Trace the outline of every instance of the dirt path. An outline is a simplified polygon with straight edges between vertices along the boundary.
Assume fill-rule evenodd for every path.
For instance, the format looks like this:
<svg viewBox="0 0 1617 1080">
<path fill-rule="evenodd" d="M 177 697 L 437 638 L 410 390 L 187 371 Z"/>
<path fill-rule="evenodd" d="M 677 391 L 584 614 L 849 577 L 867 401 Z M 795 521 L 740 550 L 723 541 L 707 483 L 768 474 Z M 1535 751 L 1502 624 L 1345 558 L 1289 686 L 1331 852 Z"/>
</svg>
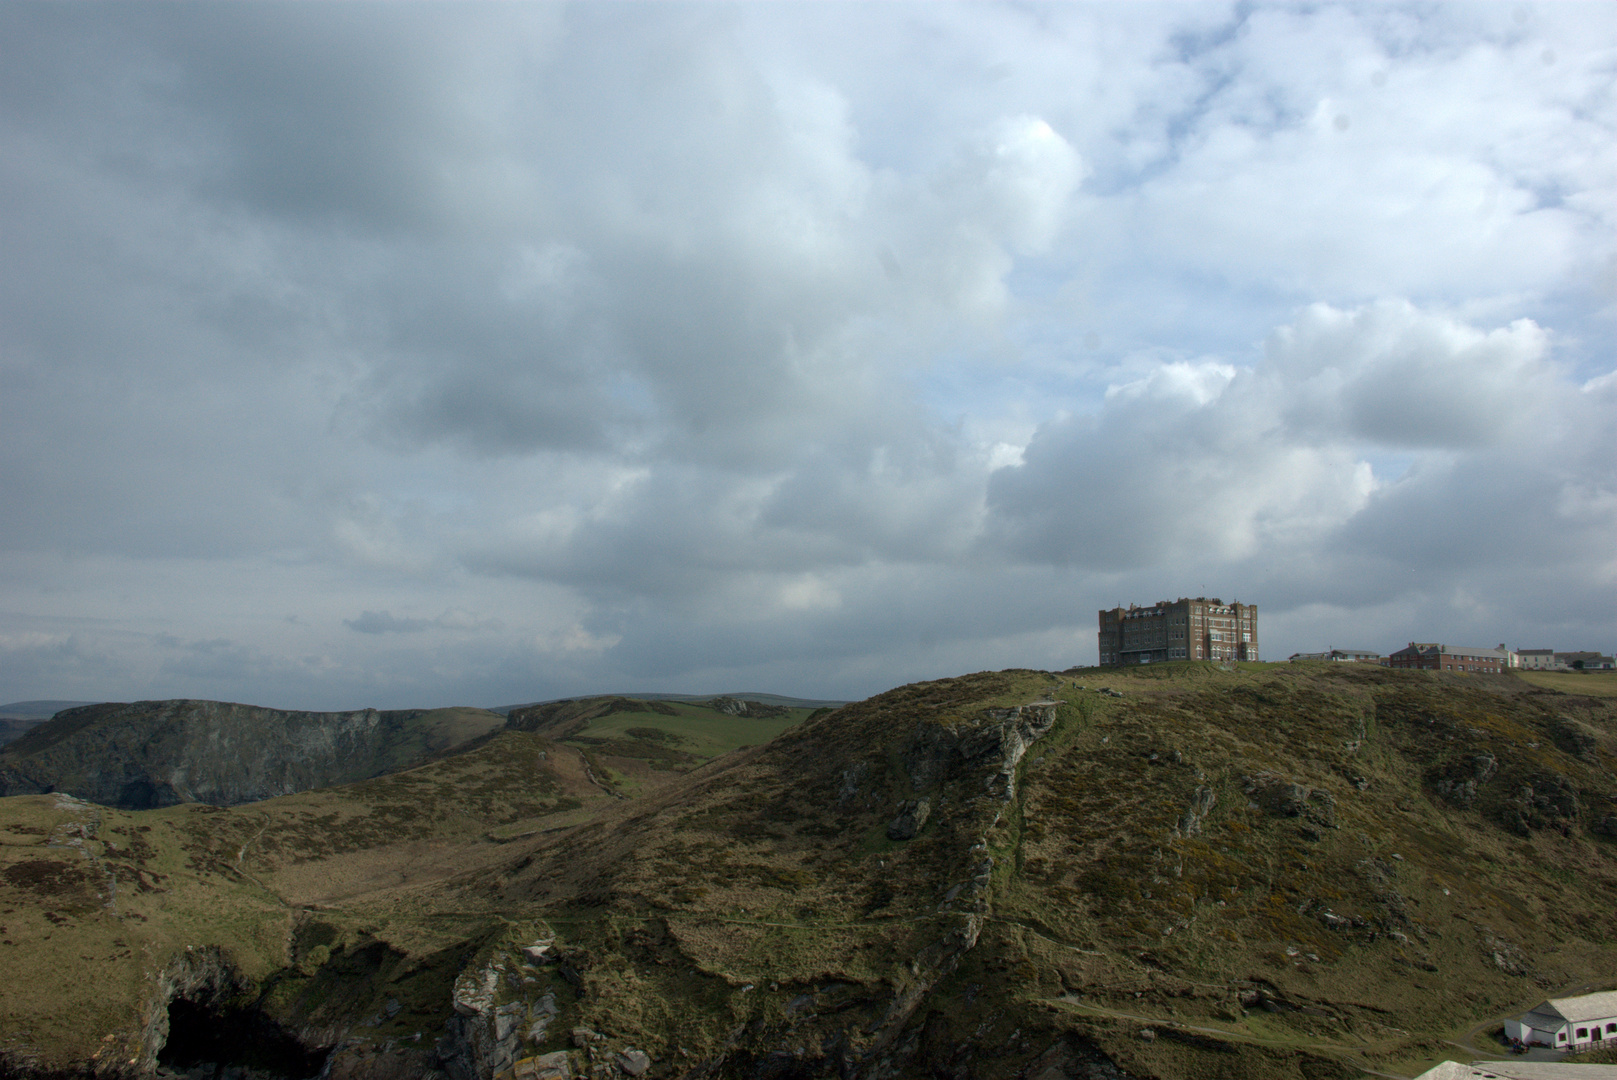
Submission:
<svg viewBox="0 0 1617 1080">
<path fill-rule="evenodd" d="M 243 861 L 248 850 L 264 833 L 268 829 L 270 822 L 269 816 L 265 814 L 260 829 L 252 837 L 245 841 L 239 850 L 235 862 L 237 871 L 243 871 Z"/>
</svg>

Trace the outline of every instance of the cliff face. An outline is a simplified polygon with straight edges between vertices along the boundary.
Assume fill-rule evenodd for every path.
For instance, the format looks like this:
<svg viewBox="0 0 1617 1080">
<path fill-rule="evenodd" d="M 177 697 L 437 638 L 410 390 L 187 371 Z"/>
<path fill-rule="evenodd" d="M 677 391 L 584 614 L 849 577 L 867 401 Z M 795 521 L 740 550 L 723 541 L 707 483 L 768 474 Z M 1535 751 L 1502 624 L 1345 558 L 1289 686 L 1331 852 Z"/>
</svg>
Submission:
<svg viewBox="0 0 1617 1080">
<path fill-rule="evenodd" d="M 102 704 L 66 710 L 0 750 L 0 796 L 60 791 L 103 805 L 129 809 L 146 809 L 188 802 L 233 805 L 367 778 L 420 761 L 435 752 L 498 728 L 503 718 L 480 710 L 297 712 L 211 701 L 174 700 Z"/>
</svg>

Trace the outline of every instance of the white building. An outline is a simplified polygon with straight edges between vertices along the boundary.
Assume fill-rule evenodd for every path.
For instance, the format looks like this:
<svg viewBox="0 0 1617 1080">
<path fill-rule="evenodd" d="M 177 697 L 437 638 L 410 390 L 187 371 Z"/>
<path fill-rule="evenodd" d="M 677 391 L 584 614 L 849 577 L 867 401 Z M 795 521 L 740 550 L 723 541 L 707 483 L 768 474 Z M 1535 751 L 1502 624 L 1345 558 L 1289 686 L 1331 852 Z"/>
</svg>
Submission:
<svg viewBox="0 0 1617 1080">
<path fill-rule="evenodd" d="M 1520 649 L 1518 653 L 1521 668 L 1529 670 L 1555 670 L 1558 666 L 1553 649 Z"/>
<path fill-rule="evenodd" d="M 1572 998 L 1550 999 L 1515 1020 L 1505 1021 L 1504 1032 L 1506 1039 L 1518 1039 L 1527 1044 L 1540 1044 L 1559 1050 L 1583 1049 L 1605 1040 L 1617 1040 L 1617 991 L 1606 991 Z"/>
</svg>

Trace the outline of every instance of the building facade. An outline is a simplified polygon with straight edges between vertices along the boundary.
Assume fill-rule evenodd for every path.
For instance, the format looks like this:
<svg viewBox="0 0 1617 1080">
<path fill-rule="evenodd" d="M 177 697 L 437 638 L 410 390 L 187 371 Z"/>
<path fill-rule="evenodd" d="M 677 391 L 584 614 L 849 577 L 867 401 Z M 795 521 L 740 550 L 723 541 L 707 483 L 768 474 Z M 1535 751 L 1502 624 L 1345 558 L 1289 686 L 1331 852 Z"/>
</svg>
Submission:
<svg viewBox="0 0 1617 1080">
<path fill-rule="evenodd" d="M 1493 648 L 1448 646 L 1440 643 L 1419 643 L 1411 642 L 1408 646 L 1386 657 L 1386 666 L 1405 669 L 1500 673 L 1511 668 L 1511 652 L 1503 645 Z"/>
<path fill-rule="evenodd" d="M 1161 601 L 1146 607 L 1135 605 L 1099 611 L 1098 640 L 1100 663 L 1107 667 L 1178 660 L 1257 661 L 1259 657 L 1257 605 L 1224 602 L 1217 598 L 1181 598 L 1175 602 Z"/>
<path fill-rule="evenodd" d="M 1529 670 L 1552 670 L 1558 667 L 1554 651 L 1550 649 L 1523 649 L 1518 651 L 1521 668 Z"/>
</svg>

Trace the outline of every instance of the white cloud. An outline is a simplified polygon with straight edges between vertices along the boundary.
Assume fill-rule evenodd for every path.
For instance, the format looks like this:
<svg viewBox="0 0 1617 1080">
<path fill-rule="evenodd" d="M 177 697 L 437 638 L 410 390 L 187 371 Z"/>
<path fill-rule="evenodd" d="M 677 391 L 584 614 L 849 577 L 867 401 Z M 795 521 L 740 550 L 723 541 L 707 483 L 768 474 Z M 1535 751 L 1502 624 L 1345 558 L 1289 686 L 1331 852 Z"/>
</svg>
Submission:
<svg viewBox="0 0 1617 1080">
<path fill-rule="evenodd" d="M 1600 496 L 1576 500 L 1588 513 L 1576 525 L 1553 494 L 1570 486 L 1610 490 L 1613 477 L 1599 455 L 1611 443 L 1610 424 L 1547 359 L 1548 337 L 1527 319 L 1487 332 L 1404 302 L 1381 302 L 1349 311 L 1316 304 L 1270 335 L 1261 363 L 1246 371 L 1213 361 L 1163 363 L 1141 379 L 1109 389 L 1101 412 L 1045 424 L 1027 447 L 1024 464 L 997 470 L 988 488 L 993 542 L 1025 559 L 1106 570 L 1258 559 L 1319 563 L 1337 551 L 1456 579 L 1487 567 L 1493 572 L 1533 547 L 1530 537 L 1558 519 L 1557 561 L 1603 562 L 1599 529 L 1617 526 Z M 1377 480 L 1366 454 L 1419 450 L 1405 476 Z M 1509 504 L 1539 508 L 1539 515 L 1506 510 Z"/>
<path fill-rule="evenodd" d="M 1566 388 L 1548 363 L 1549 335 L 1527 318 L 1485 333 L 1449 317 L 1421 312 L 1408 302 L 1384 302 L 1345 312 L 1323 304 L 1312 305 L 1292 324 L 1276 331 L 1267 341 L 1266 362 L 1287 385 L 1287 424 L 1304 438 L 1349 440 L 1396 448 L 1429 447 L 1468 449 L 1512 442 L 1525 431 L 1539 429 L 1552 418 L 1545 413 Z"/>
</svg>

